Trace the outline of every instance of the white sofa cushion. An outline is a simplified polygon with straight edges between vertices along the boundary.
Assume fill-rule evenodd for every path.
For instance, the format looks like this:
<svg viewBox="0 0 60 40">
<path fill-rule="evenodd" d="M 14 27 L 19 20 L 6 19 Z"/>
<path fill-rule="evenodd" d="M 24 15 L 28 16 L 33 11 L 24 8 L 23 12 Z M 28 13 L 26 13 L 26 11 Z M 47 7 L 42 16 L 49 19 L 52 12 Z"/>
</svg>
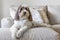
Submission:
<svg viewBox="0 0 60 40">
<path fill-rule="evenodd" d="M 13 24 L 14 22 L 12 18 L 10 17 L 6 17 L 2 19 L 1 20 L 1 28 L 10 28 Z"/>
<path fill-rule="evenodd" d="M 40 27 L 42 28 L 34 28 L 30 29 L 25 33 L 21 39 L 22 40 L 60 40 L 58 39 L 59 37 L 59 33 L 58 33 L 52 29 L 50 28 Z M 10 28 L 0 28 L 0 40 L 15 40 L 13 39 L 12 39 L 10 30 L 8 29 Z"/>
<path fill-rule="evenodd" d="M 52 29 L 51 28 L 41 27 L 39 28 L 34 28 L 26 32 L 23 37 L 22 40 L 59 40 L 59 33 L 58 33 Z"/>
<path fill-rule="evenodd" d="M 48 16 L 51 24 L 60 24 L 60 6 L 48 6 Z"/>
<path fill-rule="evenodd" d="M 33 21 L 38 24 L 43 23 L 43 20 L 41 15 L 37 10 L 30 8 L 30 9 L 32 16 Z"/>
</svg>

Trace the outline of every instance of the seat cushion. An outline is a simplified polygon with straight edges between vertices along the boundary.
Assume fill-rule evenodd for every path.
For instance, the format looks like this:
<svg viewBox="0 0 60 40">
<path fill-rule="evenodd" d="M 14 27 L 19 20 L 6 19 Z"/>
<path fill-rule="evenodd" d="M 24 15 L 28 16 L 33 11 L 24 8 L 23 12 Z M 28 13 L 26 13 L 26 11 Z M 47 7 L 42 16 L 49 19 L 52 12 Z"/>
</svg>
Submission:
<svg viewBox="0 0 60 40">
<path fill-rule="evenodd" d="M 0 28 L 0 40 L 13 40 L 11 37 L 11 32 L 10 34 L 9 28 Z"/>
<path fill-rule="evenodd" d="M 20 40 L 58 40 L 59 36 L 59 33 L 58 33 L 52 29 L 50 28 L 41 27 L 39 28 L 33 28 L 28 30 L 23 36 Z M 16 40 L 12 38 L 11 35 L 9 28 L 0 28 L 0 40 Z"/>
<path fill-rule="evenodd" d="M 22 40 L 59 40 L 59 36 L 58 35 L 60 34 L 55 31 L 49 28 L 42 27 L 40 28 L 34 28 L 26 32 L 23 37 Z"/>
</svg>

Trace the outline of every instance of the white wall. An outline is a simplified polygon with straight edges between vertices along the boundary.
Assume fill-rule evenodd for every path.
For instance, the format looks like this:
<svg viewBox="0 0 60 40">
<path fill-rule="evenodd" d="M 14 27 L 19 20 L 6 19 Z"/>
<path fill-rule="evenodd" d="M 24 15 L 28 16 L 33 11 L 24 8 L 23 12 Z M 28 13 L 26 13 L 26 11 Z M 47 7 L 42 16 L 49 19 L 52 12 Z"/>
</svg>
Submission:
<svg viewBox="0 0 60 40">
<path fill-rule="evenodd" d="M 12 5 L 16 5 L 23 4 L 23 3 L 27 4 L 31 6 L 35 6 L 44 5 L 60 5 L 60 0 L 56 1 L 58 0 L 3 0 L 3 7 L 2 5 L 3 9 L 3 16 L 5 17 L 10 16 L 9 13 L 9 7 Z"/>
<path fill-rule="evenodd" d="M 20 4 L 25 4 L 23 3 L 30 5 L 31 6 L 35 6 L 35 5 L 39 6 L 40 5 L 45 4 L 47 3 L 43 0 L 42 0 L 43 2 L 42 4 L 41 0 L 3 0 L 3 7 L 2 5 L 3 9 L 3 16 L 5 17 L 10 16 L 9 13 L 9 7 L 12 5 L 17 5 L 18 6 Z"/>
<path fill-rule="evenodd" d="M 0 25 L 1 27 L 1 23 L 2 13 L 2 0 L 0 0 Z"/>
</svg>

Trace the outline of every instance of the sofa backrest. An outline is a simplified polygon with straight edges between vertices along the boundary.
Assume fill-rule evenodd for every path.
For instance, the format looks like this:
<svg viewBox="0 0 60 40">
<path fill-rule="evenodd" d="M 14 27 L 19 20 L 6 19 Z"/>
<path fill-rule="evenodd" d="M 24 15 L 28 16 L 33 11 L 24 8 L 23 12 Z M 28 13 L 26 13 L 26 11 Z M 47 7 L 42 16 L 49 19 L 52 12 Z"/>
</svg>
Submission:
<svg viewBox="0 0 60 40">
<path fill-rule="evenodd" d="M 48 6 L 48 17 L 50 21 L 51 24 L 60 24 L 60 6 Z"/>
</svg>

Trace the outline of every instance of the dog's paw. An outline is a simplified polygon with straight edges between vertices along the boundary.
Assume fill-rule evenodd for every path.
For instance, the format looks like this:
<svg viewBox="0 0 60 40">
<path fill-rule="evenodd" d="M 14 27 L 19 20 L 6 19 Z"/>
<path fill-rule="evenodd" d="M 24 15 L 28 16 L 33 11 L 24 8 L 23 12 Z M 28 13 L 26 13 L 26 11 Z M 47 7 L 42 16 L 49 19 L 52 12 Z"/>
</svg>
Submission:
<svg viewBox="0 0 60 40">
<path fill-rule="evenodd" d="M 18 32 L 16 36 L 18 37 L 16 38 L 21 38 L 23 36 L 24 32 Z"/>
<path fill-rule="evenodd" d="M 17 34 L 12 34 L 12 38 L 15 39 L 20 39 L 15 35 Z"/>
</svg>

